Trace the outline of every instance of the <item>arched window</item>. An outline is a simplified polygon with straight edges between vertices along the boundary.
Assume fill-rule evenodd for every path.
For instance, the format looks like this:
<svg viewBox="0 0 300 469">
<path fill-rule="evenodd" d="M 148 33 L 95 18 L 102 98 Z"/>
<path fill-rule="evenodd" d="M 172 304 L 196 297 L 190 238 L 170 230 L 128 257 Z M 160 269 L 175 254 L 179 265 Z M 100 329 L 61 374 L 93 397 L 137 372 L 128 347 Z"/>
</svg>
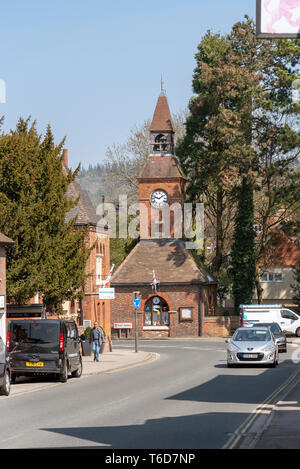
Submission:
<svg viewBox="0 0 300 469">
<path fill-rule="evenodd" d="M 146 326 L 169 326 L 169 309 L 168 305 L 164 299 L 158 296 L 153 296 L 145 303 L 144 324 Z"/>
</svg>

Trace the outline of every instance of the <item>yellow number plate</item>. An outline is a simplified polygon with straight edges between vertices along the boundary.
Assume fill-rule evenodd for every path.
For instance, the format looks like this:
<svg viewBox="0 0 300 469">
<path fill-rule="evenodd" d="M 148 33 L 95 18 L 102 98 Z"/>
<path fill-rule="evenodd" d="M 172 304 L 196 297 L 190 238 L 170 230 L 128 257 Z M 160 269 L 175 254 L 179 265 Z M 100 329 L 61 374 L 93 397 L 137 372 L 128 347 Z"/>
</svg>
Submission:
<svg viewBox="0 0 300 469">
<path fill-rule="evenodd" d="M 31 367 L 43 367 L 44 365 L 44 363 L 42 362 L 26 362 L 26 366 Z"/>
</svg>

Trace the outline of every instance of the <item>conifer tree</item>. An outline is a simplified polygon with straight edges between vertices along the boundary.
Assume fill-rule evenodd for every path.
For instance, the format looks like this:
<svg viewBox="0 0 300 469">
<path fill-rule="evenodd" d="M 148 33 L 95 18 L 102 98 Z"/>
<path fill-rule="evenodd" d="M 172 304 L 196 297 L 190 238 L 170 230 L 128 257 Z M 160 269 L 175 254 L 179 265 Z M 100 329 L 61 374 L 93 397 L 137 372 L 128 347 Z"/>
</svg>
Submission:
<svg viewBox="0 0 300 469">
<path fill-rule="evenodd" d="M 234 299 L 235 311 L 239 312 L 239 305 L 252 303 L 254 284 L 255 262 L 255 232 L 253 227 L 254 223 L 254 219 L 253 212 L 254 208 L 253 203 L 253 189 L 251 181 L 244 175 L 241 187 L 239 191 L 239 199 L 237 213 L 235 221 L 235 226 L 233 244 L 231 254 L 231 274 L 233 282 L 232 290 Z"/>
<path fill-rule="evenodd" d="M 264 258 L 270 233 L 274 226 L 282 224 L 285 218 L 299 207 L 300 193 L 300 173 L 293 170 L 293 165 L 299 156 L 300 136 L 297 126 L 300 104 L 292 101 L 292 87 L 298 73 L 300 50 L 300 41 L 286 40 L 270 41 L 256 38 L 254 22 L 247 16 L 244 21 L 236 23 L 229 34 L 225 36 L 208 32 L 198 46 L 193 82 L 193 95 L 189 104 L 190 113 L 186 123 L 186 135 L 177 147 L 176 151 L 184 171 L 189 180 L 187 191 L 191 202 L 204 201 L 206 216 L 214 230 L 213 244 L 215 249 L 212 270 L 216 278 L 230 251 L 231 235 L 230 223 L 234 219 L 239 197 L 239 190 L 244 176 L 256 179 L 253 187 L 255 198 L 255 222 L 263 225 L 263 232 L 256 244 L 256 263 L 255 280 L 259 303 L 262 299 L 259 282 L 259 262 Z"/>
<path fill-rule="evenodd" d="M 65 176 L 62 170 L 62 148 L 64 141 L 56 145 L 49 125 L 44 138 L 38 134 L 35 121 L 31 124 L 29 119 L 19 119 L 15 130 L 0 136 L 0 230 L 15 241 L 15 247 L 9 250 L 7 260 L 7 292 L 8 300 L 23 304 L 38 293 L 43 297 L 44 305 L 59 308 L 63 301 L 78 295 L 85 278 L 85 265 L 89 253 L 84 244 L 85 231 L 81 230 L 74 231 L 74 219 L 66 223 L 66 215 L 77 202 L 69 200 L 66 196 L 68 185 L 75 178 L 79 168 L 75 172 L 69 171 Z"/>
</svg>

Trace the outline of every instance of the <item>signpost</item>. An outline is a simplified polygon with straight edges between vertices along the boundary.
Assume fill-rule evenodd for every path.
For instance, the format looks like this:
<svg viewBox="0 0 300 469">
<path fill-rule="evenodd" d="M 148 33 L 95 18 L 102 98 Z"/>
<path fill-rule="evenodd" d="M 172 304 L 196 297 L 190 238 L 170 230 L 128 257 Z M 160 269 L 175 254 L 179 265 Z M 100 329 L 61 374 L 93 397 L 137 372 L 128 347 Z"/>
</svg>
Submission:
<svg viewBox="0 0 300 469">
<path fill-rule="evenodd" d="M 138 320 L 137 311 L 139 308 L 141 304 L 141 299 L 137 296 L 141 293 L 139 291 L 135 291 L 134 294 L 134 302 L 133 300 L 135 311 L 135 351 L 137 354 L 138 350 Z"/>
</svg>

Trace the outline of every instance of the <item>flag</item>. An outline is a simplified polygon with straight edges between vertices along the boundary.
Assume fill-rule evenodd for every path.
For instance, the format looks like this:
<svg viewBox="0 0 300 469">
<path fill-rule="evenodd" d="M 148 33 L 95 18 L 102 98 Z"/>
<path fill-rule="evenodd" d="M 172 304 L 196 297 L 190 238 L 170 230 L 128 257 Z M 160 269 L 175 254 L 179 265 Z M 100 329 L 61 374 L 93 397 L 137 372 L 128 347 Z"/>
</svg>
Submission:
<svg viewBox="0 0 300 469">
<path fill-rule="evenodd" d="M 104 286 L 103 286 L 105 289 L 108 285 L 110 281 L 114 267 L 115 265 L 113 264 L 104 283 Z"/>
<path fill-rule="evenodd" d="M 159 282 L 156 278 L 155 272 L 153 269 L 153 279 L 151 285 L 152 285 L 152 289 L 156 290 L 155 291 L 156 294 L 157 291 L 157 286 L 159 283 Z"/>
</svg>

